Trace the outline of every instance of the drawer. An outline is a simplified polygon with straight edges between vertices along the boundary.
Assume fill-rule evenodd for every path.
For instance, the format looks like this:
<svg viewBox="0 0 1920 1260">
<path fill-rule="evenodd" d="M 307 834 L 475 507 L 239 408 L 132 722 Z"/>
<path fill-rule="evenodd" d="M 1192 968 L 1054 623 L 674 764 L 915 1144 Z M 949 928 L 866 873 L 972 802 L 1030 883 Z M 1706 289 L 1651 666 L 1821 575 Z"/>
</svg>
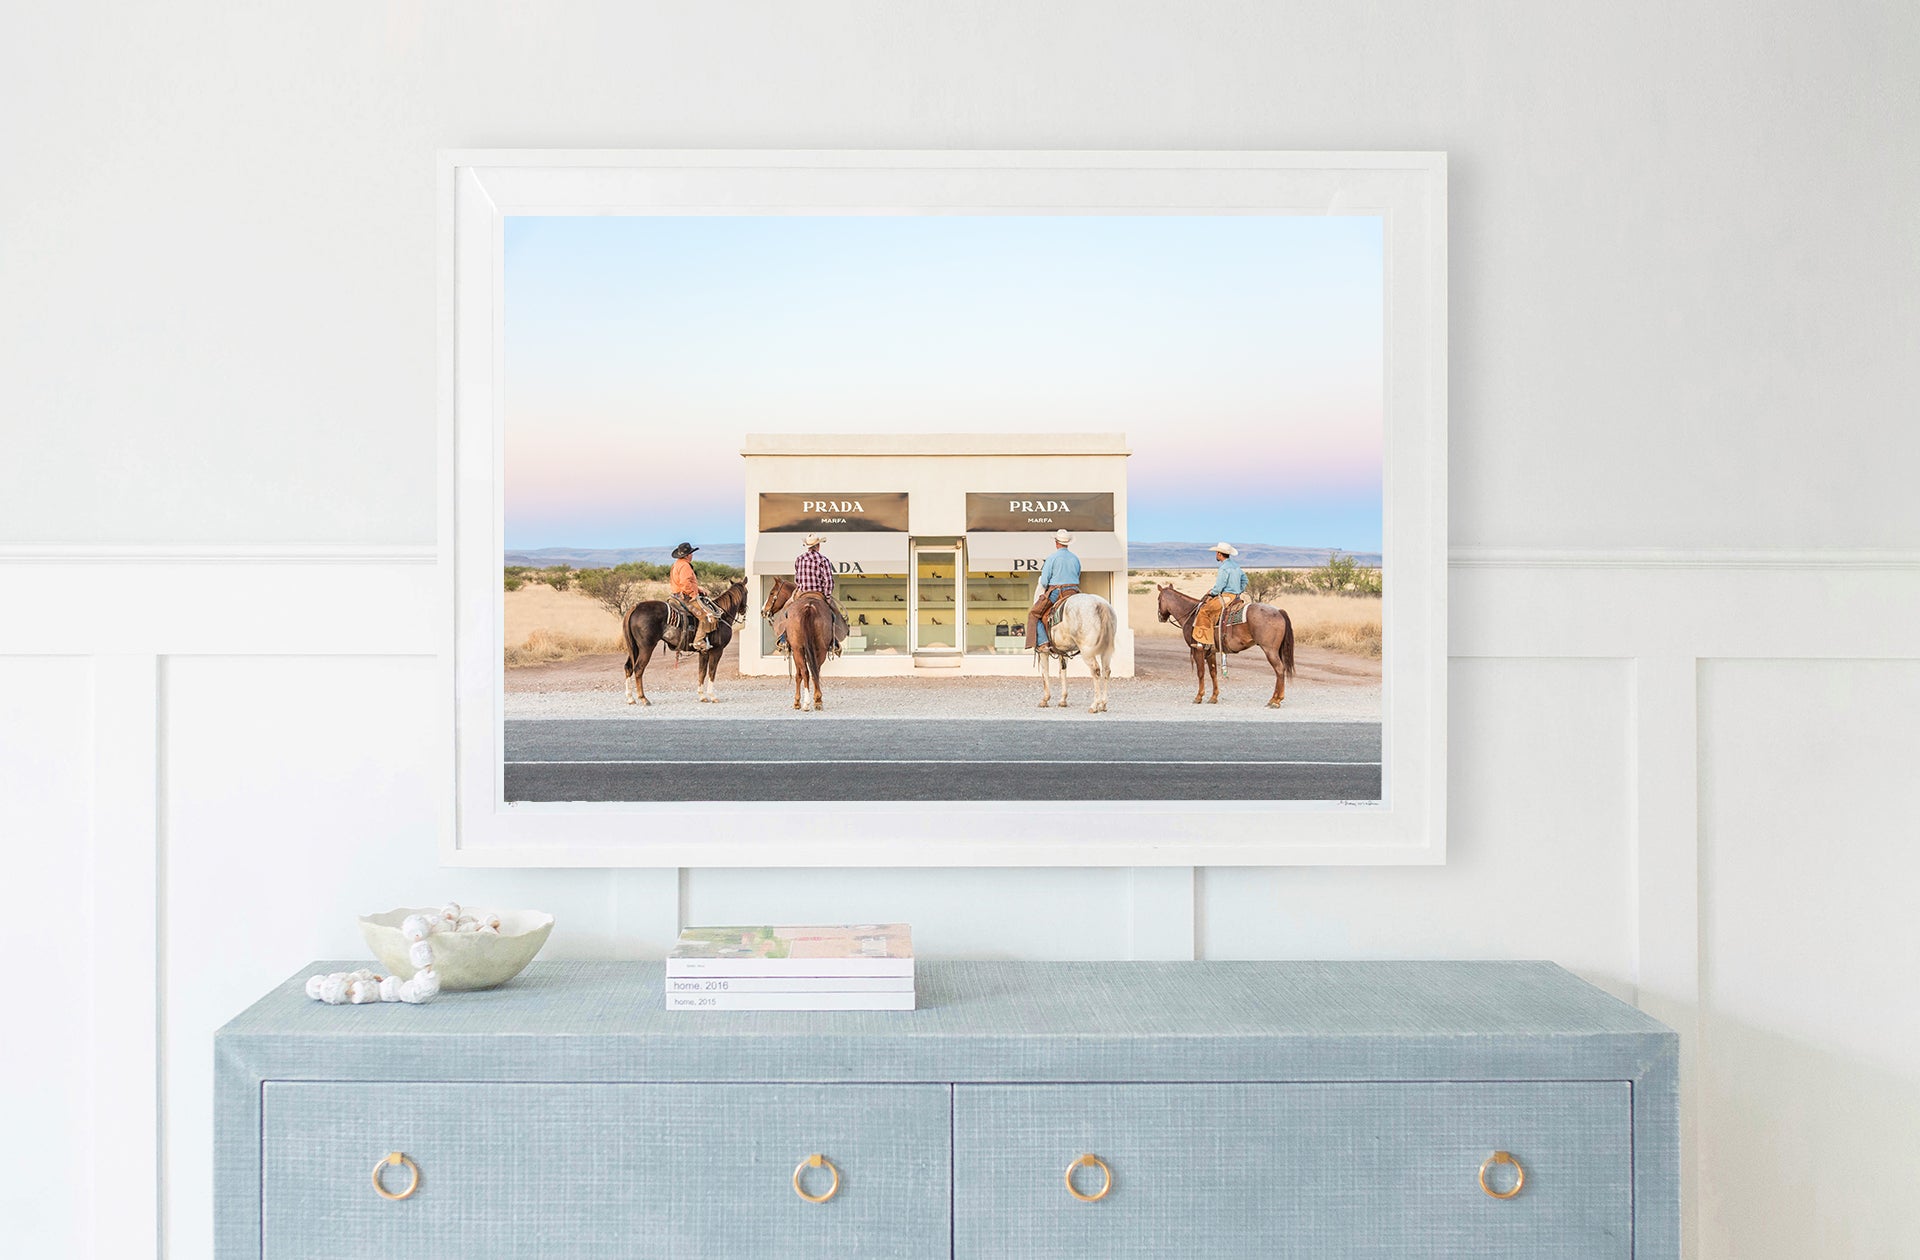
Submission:
<svg viewBox="0 0 1920 1260">
<path fill-rule="evenodd" d="M 1630 1083 L 1603 1082 L 956 1086 L 954 1097 L 954 1254 L 959 1257 L 1190 1257 L 1450 1257 L 1601 1260 L 1632 1255 L 1632 1125 Z M 1096 1155 L 1112 1170 L 1111 1191 L 1094 1203 L 1072 1198 L 1062 1180 L 1070 1163 L 1084 1152 Z M 1476 1179 L 1482 1163 L 1496 1149 L 1512 1153 L 1526 1173 L 1522 1192 L 1504 1201 L 1483 1193 Z M 1102 1187 L 1101 1169 L 1077 1168 L 1074 1184 L 1089 1195 Z M 1511 1168 L 1495 1167 L 1488 1178 L 1495 1190 L 1510 1189 Z"/>
<path fill-rule="evenodd" d="M 359 1257 L 472 1256 L 495 1260 L 659 1257 L 736 1259 L 766 1253 L 774 1239 L 782 1256 L 917 1257 L 949 1254 L 950 1092 L 948 1086 L 799 1086 L 744 1084 L 518 1084 L 265 1082 L 262 1098 L 263 1255 L 276 1260 L 346 1260 Z M 370 1184 L 374 1166 L 390 1151 L 402 1152 L 420 1168 L 417 1192 L 401 1201 L 382 1200 Z M 817 1151 L 839 1169 L 839 1190 L 823 1204 L 803 1201 L 791 1185 L 797 1163 Z M 807 1169 L 801 1185 L 818 1195 L 832 1184 L 829 1169 Z M 403 1165 L 382 1170 L 389 1190 L 404 1190 L 411 1170 Z"/>
</svg>

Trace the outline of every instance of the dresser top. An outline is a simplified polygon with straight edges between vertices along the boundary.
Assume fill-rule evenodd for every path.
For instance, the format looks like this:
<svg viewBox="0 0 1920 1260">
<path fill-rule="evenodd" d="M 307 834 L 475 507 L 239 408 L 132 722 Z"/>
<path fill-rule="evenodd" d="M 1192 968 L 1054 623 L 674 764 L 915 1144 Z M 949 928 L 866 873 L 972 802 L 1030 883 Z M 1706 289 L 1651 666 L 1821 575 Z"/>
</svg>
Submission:
<svg viewBox="0 0 1920 1260">
<path fill-rule="evenodd" d="M 326 1006 L 303 995 L 305 976 L 364 964 L 316 962 L 231 1021 L 218 1035 L 219 1054 L 236 1057 L 259 1078 L 506 1079 L 655 1080 L 1139 1080 L 1378 1079 L 1384 1071 L 1404 1079 L 1635 1078 L 1647 1063 L 1673 1055 L 1677 1040 L 1665 1026 L 1550 963 L 1538 962 L 918 962 L 913 1012 L 769 1013 L 663 1010 L 662 963 L 536 962 L 511 983 L 489 992 L 445 993 L 425 1005 Z"/>
</svg>

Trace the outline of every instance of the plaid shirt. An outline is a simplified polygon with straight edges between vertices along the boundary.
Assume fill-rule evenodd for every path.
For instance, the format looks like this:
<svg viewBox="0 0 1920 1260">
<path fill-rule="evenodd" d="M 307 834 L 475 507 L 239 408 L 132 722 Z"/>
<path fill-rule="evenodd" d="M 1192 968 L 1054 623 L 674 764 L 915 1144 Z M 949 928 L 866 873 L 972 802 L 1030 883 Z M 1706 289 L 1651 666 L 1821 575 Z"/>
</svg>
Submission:
<svg viewBox="0 0 1920 1260">
<path fill-rule="evenodd" d="M 831 594 L 833 587 L 834 576 L 831 562 L 820 551 L 808 549 L 802 552 L 794 561 L 794 579 L 798 591 Z"/>
</svg>

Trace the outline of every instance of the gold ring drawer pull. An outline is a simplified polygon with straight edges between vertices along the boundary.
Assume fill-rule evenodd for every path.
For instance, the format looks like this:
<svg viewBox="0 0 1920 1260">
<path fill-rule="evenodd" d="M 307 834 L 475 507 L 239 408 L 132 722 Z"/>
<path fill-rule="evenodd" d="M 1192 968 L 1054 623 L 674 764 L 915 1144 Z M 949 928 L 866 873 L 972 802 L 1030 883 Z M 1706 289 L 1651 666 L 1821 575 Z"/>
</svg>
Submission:
<svg viewBox="0 0 1920 1260">
<path fill-rule="evenodd" d="M 1508 1152 L 1497 1150 L 1484 1161 L 1479 1170 L 1478 1179 L 1480 1187 L 1485 1194 L 1496 1199 L 1505 1200 L 1513 1198 L 1519 1194 L 1525 1183 L 1525 1171 L 1519 1161 Z M 1513 1187 L 1505 1191 L 1494 1190 L 1488 1183 L 1488 1170 L 1499 1164 L 1511 1165 L 1514 1171 Z"/>
<path fill-rule="evenodd" d="M 413 1195 L 419 1186 L 420 1172 L 418 1165 L 410 1158 L 402 1153 L 396 1151 L 390 1153 L 377 1162 L 372 1171 L 372 1183 L 375 1190 L 382 1198 L 392 1201 L 404 1200 Z M 403 1166 L 409 1170 L 410 1178 L 405 1188 L 397 1192 L 387 1189 L 382 1180 L 382 1172 L 386 1167 Z"/>
<path fill-rule="evenodd" d="M 805 1158 L 795 1167 L 792 1178 L 793 1189 L 798 1196 L 809 1203 L 825 1203 L 836 1195 L 840 1186 L 840 1179 L 837 1167 L 820 1153 L 814 1153 Z M 831 1173 L 831 1183 L 824 1193 L 817 1195 L 809 1193 L 803 1186 L 801 1180 L 804 1169 L 825 1167 Z"/>
<path fill-rule="evenodd" d="M 1075 1199 L 1085 1202 L 1094 1202 L 1106 1197 L 1113 1187 L 1113 1177 L 1110 1167 L 1096 1155 L 1088 1153 L 1078 1157 L 1067 1166 L 1064 1177 L 1066 1188 Z M 1096 1193 L 1086 1194 L 1076 1187 L 1073 1178 L 1075 1170 L 1082 1167 L 1098 1167 L 1103 1175 L 1103 1183 Z"/>
</svg>

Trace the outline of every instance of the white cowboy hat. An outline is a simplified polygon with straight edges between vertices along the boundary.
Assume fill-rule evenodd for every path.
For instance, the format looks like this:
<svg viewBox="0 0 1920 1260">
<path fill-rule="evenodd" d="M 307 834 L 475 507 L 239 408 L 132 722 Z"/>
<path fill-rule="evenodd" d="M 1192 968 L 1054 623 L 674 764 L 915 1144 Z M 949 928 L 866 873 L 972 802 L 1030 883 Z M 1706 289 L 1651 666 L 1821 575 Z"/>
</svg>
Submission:
<svg viewBox="0 0 1920 1260">
<path fill-rule="evenodd" d="M 1058 544 L 1070 544 L 1073 539 L 1073 535 L 1067 530 L 1063 528 L 1055 530 L 1054 539 Z"/>
<path fill-rule="evenodd" d="M 803 543 L 804 547 L 811 549 L 819 547 L 824 541 L 822 536 L 814 533 L 810 533 L 804 536 Z"/>
<path fill-rule="evenodd" d="M 1222 554 L 1231 557 L 1237 554 L 1237 549 L 1229 543 L 1223 541 L 1218 543 L 1213 547 L 1213 551 L 1217 554 Z"/>
</svg>

